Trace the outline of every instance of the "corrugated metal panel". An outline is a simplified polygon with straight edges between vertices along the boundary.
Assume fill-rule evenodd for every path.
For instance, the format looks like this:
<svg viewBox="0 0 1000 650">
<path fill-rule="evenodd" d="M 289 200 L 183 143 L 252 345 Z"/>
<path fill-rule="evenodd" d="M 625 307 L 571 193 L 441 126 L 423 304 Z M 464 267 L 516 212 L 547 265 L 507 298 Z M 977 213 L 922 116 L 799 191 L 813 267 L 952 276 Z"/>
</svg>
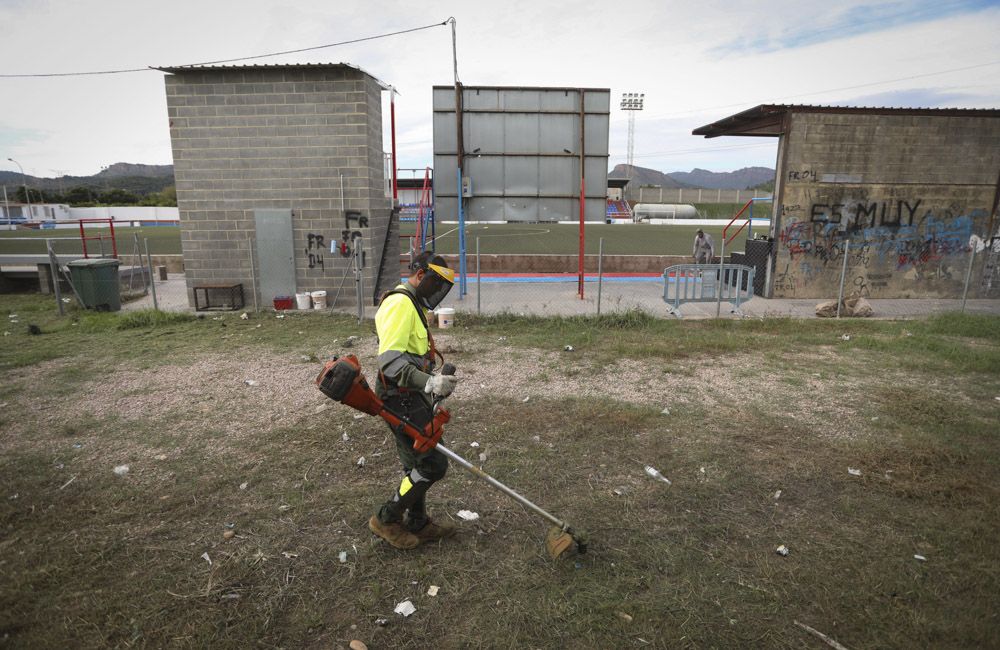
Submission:
<svg viewBox="0 0 1000 650">
<path fill-rule="evenodd" d="M 578 89 L 556 88 L 525 88 L 467 87 L 463 89 L 464 174 L 472 179 L 473 195 L 465 200 L 468 219 L 485 220 L 504 219 L 518 221 L 578 219 L 579 213 L 580 93 Z M 588 221 L 604 221 L 607 170 L 610 91 L 603 89 L 585 91 L 584 106 L 597 113 L 585 115 L 587 214 Z M 434 130 L 436 215 L 441 219 L 456 219 L 454 89 L 446 87 L 434 87 Z"/>
<path fill-rule="evenodd" d="M 538 194 L 549 196 L 563 196 L 567 194 L 566 188 L 578 187 L 579 171 L 579 159 L 575 157 L 566 157 L 564 158 L 545 158 L 540 165 L 538 183 Z"/>
<path fill-rule="evenodd" d="M 455 114 L 453 113 L 433 113 L 433 147 L 435 154 L 440 153 L 455 153 L 457 139 Z"/>
</svg>

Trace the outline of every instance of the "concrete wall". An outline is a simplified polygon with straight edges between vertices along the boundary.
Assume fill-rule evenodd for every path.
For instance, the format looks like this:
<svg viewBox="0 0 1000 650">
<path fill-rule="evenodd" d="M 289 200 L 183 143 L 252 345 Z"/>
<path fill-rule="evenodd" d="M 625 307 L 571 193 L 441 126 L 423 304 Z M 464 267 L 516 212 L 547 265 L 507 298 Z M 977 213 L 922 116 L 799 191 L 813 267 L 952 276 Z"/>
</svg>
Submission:
<svg viewBox="0 0 1000 650">
<path fill-rule="evenodd" d="M 655 187 L 647 186 L 633 187 L 631 183 L 627 188 L 627 198 L 642 203 L 744 203 L 753 198 L 771 198 L 771 193 L 757 190 L 704 189 L 700 188 L 691 189 Z"/>
<path fill-rule="evenodd" d="M 330 253 L 330 242 L 339 240 L 344 232 L 360 232 L 364 240 L 366 303 L 371 304 L 376 293 L 375 278 L 384 252 L 394 261 L 398 255 L 398 240 L 389 237 L 389 250 L 383 251 L 391 221 L 391 199 L 385 198 L 382 143 L 381 88 L 376 79 L 350 66 L 262 67 L 183 71 L 166 76 L 166 89 L 189 302 L 195 284 L 242 282 L 248 293 L 252 285 L 250 257 L 255 235 L 255 209 L 292 209 L 297 291 L 327 290 L 333 296 L 350 261 Z M 340 303 L 356 304 L 353 281 L 346 282 Z M 365 219 L 347 222 L 346 212 L 359 211 Z M 274 296 L 260 296 L 261 304 L 270 304 Z"/>
<path fill-rule="evenodd" d="M 846 245 L 850 240 L 845 291 L 875 298 L 961 297 L 971 249 L 997 231 L 991 219 L 1000 173 L 1000 118 L 978 117 L 790 113 L 783 141 L 772 234 L 779 240 L 772 288 L 774 297 L 837 298 Z M 980 291 L 985 255 L 978 256 L 969 295 L 986 297 L 986 290 Z"/>
</svg>

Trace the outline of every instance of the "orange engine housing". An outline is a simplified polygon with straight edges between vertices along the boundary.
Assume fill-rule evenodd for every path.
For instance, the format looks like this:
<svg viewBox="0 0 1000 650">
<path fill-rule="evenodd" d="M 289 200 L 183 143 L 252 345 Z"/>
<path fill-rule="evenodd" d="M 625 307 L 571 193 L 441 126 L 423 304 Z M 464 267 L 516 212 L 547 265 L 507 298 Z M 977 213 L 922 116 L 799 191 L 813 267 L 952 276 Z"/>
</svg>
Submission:
<svg viewBox="0 0 1000 650">
<path fill-rule="evenodd" d="M 443 432 L 443 425 L 450 420 L 450 414 L 445 409 L 438 409 L 433 418 L 422 430 L 411 423 L 401 415 L 389 410 L 370 387 L 361 369 L 359 361 L 355 355 L 346 355 L 342 357 L 335 357 L 326 363 L 315 381 L 319 389 L 330 398 L 367 414 L 381 417 L 388 422 L 393 429 L 400 429 L 414 440 L 413 448 L 422 454 L 436 446 Z"/>
</svg>

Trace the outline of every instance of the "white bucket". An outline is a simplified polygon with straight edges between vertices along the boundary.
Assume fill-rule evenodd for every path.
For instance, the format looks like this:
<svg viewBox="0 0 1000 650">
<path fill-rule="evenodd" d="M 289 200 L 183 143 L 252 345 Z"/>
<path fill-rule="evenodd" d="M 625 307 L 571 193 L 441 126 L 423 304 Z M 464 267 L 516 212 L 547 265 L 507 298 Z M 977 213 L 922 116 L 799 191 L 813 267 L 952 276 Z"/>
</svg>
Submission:
<svg viewBox="0 0 1000 650">
<path fill-rule="evenodd" d="M 314 309 L 326 309 L 327 305 L 327 291 L 315 291 L 311 293 L 312 300 Z"/>
<path fill-rule="evenodd" d="M 440 308 L 437 310 L 438 324 L 439 328 L 450 328 L 453 326 L 455 318 L 455 308 Z"/>
<path fill-rule="evenodd" d="M 311 308 L 311 294 L 308 292 L 301 293 L 297 293 L 295 294 L 297 306 L 297 309 L 302 310 L 307 310 Z"/>
</svg>

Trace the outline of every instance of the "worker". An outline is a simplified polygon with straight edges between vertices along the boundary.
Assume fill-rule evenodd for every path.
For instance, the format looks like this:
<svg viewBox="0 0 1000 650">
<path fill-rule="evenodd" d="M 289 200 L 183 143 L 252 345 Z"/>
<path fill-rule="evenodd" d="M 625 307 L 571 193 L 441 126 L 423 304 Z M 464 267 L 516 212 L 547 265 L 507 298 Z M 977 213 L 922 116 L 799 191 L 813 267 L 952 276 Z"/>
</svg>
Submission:
<svg viewBox="0 0 1000 650">
<path fill-rule="evenodd" d="M 706 264 L 711 263 L 714 257 L 714 246 L 711 236 L 707 234 L 700 228 L 696 232 L 696 236 L 694 240 L 693 251 L 693 256 L 696 264 Z"/>
<path fill-rule="evenodd" d="M 457 382 L 456 375 L 433 374 L 435 351 L 424 311 L 434 309 L 453 287 L 454 271 L 448 268 L 444 259 L 424 251 L 412 260 L 408 279 L 383 296 L 375 318 L 378 341 L 378 362 L 380 370 L 375 389 L 388 409 L 400 414 L 421 429 L 433 419 L 433 399 L 446 397 L 452 393 Z M 381 506 L 369 521 L 369 529 L 398 549 L 411 549 L 422 543 L 448 537 L 455 533 L 454 525 L 432 521 L 426 512 L 425 495 L 431 486 L 445 476 L 448 460 L 437 448 L 418 454 L 413 448 L 413 440 L 401 431 L 394 430 L 395 443 L 405 474 L 392 497 Z"/>
</svg>

